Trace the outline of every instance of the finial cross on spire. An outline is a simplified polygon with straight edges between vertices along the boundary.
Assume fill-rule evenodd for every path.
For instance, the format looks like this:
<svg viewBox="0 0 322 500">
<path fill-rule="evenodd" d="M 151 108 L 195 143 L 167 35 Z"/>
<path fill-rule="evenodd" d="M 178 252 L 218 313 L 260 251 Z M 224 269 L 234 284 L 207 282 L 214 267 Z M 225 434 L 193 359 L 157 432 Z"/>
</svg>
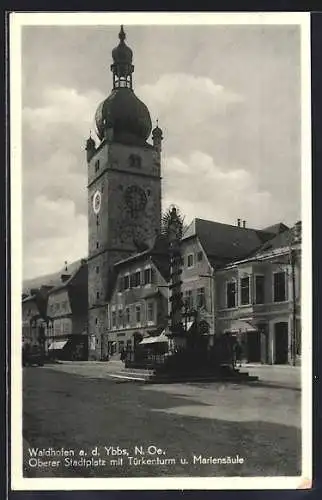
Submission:
<svg viewBox="0 0 322 500">
<path fill-rule="evenodd" d="M 121 42 L 125 42 L 124 41 L 126 37 L 126 35 L 123 28 L 123 25 L 121 25 L 120 29 L 119 38 Z"/>
</svg>

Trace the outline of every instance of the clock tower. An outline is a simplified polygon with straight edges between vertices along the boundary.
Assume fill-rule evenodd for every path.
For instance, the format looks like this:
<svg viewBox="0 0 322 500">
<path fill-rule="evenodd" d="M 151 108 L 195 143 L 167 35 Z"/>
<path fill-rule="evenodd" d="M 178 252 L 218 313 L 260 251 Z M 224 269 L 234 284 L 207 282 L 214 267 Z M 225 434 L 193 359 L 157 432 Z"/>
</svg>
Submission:
<svg viewBox="0 0 322 500">
<path fill-rule="evenodd" d="M 125 33 L 121 25 L 118 46 L 112 50 L 113 63 L 111 69 L 113 76 L 113 88 L 109 96 L 99 105 L 95 115 L 96 128 L 99 144 L 91 137 L 87 140 L 86 147 L 88 167 L 88 293 L 89 309 L 88 313 L 89 357 L 93 359 L 102 359 L 106 354 L 106 336 L 109 327 L 108 318 L 108 301 L 115 283 L 114 264 L 119 261 L 152 246 L 156 236 L 160 232 L 161 210 L 161 187 L 160 164 L 162 132 L 158 125 L 152 132 L 153 145 L 147 142 L 152 126 L 148 108 L 136 96 L 133 90 L 132 77 L 134 71 L 132 50 L 125 44 Z"/>
</svg>

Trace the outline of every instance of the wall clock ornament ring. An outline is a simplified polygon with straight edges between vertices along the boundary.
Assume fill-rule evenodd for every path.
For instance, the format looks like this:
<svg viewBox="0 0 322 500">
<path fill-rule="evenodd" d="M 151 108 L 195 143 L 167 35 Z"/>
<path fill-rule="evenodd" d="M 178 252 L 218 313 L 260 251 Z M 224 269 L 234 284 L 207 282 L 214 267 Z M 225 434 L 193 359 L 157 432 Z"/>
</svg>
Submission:
<svg viewBox="0 0 322 500">
<path fill-rule="evenodd" d="M 100 191 L 96 191 L 93 197 L 93 209 L 95 214 L 98 214 L 100 210 L 101 206 L 101 195 Z"/>
</svg>

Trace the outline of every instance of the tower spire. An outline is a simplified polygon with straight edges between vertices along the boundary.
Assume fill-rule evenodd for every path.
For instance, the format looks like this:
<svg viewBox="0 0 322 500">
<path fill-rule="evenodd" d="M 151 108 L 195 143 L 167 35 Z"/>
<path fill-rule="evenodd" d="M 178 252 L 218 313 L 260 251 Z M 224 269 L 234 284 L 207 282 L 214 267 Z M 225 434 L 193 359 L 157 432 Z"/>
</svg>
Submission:
<svg viewBox="0 0 322 500">
<path fill-rule="evenodd" d="M 123 88 L 127 88 L 132 89 L 132 74 L 134 70 L 134 67 L 132 63 L 133 53 L 131 49 L 126 45 L 125 40 L 126 36 L 123 25 L 121 25 L 119 34 L 118 36 L 120 41 L 117 47 L 114 48 L 112 52 L 113 63 L 111 66 L 111 70 L 113 74 L 113 89 Z"/>
<path fill-rule="evenodd" d="M 126 35 L 124 31 L 123 25 L 121 25 L 120 29 L 119 38 L 121 42 L 124 42 L 125 38 L 126 40 Z"/>
</svg>

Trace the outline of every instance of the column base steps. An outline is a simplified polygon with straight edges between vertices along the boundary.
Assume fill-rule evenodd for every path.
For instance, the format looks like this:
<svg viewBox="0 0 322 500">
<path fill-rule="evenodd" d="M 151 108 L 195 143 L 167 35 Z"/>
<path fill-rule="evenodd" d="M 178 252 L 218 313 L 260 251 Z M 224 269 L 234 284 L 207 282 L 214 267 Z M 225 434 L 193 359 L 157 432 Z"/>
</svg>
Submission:
<svg viewBox="0 0 322 500">
<path fill-rule="evenodd" d="M 108 375 L 116 380 L 123 381 L 129 381 L 145 383 L 168 383 L 191 382 L 234 382 L 238 383 L 255 381 L 259 380 L 257 376 L 251 376 L 246 372 L 241 373 L 237 370 L 230 373 L 232 374 L 224 374 L 222 375 L 202 373 L 198 374 L 184 374 L 162 373 L 156 373 L 152 370 L 124 368 L 124 369 L 109 373 Z"/>
</svg>

